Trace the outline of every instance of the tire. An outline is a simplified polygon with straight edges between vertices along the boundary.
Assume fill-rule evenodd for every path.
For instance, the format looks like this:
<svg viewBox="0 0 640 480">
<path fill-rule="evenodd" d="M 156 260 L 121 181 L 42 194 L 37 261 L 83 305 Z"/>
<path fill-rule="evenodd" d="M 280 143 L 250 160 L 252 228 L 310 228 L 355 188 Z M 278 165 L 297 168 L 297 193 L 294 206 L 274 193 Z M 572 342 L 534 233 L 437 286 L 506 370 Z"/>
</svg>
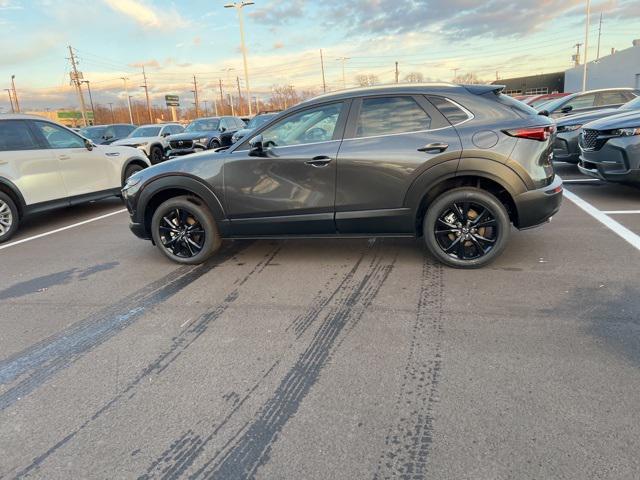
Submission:
<svg viewBox="0 0 640 480">
<path fill-rule="evenodd" d="M 220 248 L 222 241 L 214 217 L 208 209 L 198 198 L 186 196 L 178 196 L 170 199 L 161 204 L 153 214 L 151 225 L 152 235 L 155 244 L 165 256 L 177 263 L 193 265 L 203 263 Z"/>
<path fill-rule="evenodd" d="M 476 188 L 464 187 L 450 190 L 437 197 L 429 207 L 424 218 L 423 227 L 424 240 L 430 253 L 443 264 L 456 268 L 479 268 L 491 262 L 504 250 L 510 234 L 511 222 L 504 206 L 492 193 Z"/>
<path fill-rule="evenodd" d="M 221 146 L 221 144 L 216 140 L 212 140 L 209 144 L 209 149 L 213 149 L 220 148 Z"/>
<path fill-rule="evenodd" d="M 19 217 L 18 210 L 13 200 L 6 194 L 0 191 L 0 243 L 7 241 L 14 235 L 18 228 L 19 222 Z"/>
<path fill-rule="evenodd" d="M 152 146 L 150 152 L 149 159 L 152 165 L 154 165 L 162 162 L 164 159 L 163 149 L 161 147 L 157 146 Z"/>
<path fill-rule="evenodd" d="M 126 167 L 125 171 L 124 178 L 125 183 L 132 175 L 144 169 L 143 167 L 137 164 L 131 164 Z"/>
</svg>

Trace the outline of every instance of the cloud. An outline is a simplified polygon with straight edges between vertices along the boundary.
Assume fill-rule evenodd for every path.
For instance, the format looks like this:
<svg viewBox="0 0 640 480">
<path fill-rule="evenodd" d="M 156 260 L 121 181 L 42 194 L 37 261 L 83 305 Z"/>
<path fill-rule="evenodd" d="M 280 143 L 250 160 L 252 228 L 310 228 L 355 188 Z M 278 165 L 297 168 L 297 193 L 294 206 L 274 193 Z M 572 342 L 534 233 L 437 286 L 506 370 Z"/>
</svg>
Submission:
<svg viewBox="0 0 640 480">
<path fill-rule="evenodd" d="M 135 68 L 139 68 L 137 69 L 144 67 L 158 68 L 160 67 L 160 63 L 159 61 L 155 59 L 150 59 L 152 60 L 142 61 L 136 62 L 128 64 L 130 67 Z"/>
<path fill-rule="evenodd" d="M 111 9 L 124 15 L 132 20 L 137 24 L 145 29 L 164 28 L 170 28 L 172 29 L 186 26 L 188 22 L 174 9 L 167 10 L 166 8 L 155 6 L 144 0 L 103 0 Z"/>
<path fill-rule="evenodd" d="M 284 48 L 284 44 L 281 42 L 277 42 L 273 44 L 272 48 L 275 50 L 281 49 Z"/>
<path fill-rule="evenodd" d="M 305 12 L 306 0 L 290 0 L 286 2 L 280 2 L 275 5 L 271 5 L 253 10 L 247 15 L 251 18 L 258 21 L 258 22 L 273 25 L 281 25 L 292 21 L 303 16 Z"/>
</svg>

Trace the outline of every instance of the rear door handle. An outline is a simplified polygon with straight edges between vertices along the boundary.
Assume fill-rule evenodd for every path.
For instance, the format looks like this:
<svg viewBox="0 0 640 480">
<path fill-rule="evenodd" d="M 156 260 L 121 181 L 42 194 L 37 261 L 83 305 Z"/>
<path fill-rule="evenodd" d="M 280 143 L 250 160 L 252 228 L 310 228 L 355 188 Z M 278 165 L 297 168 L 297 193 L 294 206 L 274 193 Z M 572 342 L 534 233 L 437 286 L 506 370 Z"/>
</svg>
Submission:
<svg viewBox="0 0 640 480">
<path fill-rule="evenodd" d="M 308 165 L 318 168 L 326 166 L 332 161 L 332 158 L 331 158 L 327 156 L 315 156 L 317 157 L 313 157 L 311 160 L 304 162 Z"/>
<path fill-rule="evenodd" d="M 440 143 L 436 142 L 438 143 L 432 143 L 428 144 L 423 147 L 416 149 L 419 151 L 427 153 L 436 153 L 445 151 L 448 147 L 449 145 L 444 143 Z"/>
</svg>

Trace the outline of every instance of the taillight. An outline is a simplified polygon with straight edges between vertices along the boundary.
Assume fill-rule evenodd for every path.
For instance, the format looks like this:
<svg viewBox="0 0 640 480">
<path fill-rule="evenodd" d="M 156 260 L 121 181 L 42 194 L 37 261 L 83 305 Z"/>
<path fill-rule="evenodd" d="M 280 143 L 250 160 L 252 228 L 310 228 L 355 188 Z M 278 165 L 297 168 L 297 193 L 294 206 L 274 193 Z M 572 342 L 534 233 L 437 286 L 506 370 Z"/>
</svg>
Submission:
<svg viewBox="0 0 640 480">
<path fill-rule="evenodd" d="M 540 141 L 546 141 L 555 133 L 556 129 L 555 125 L 549 125 L 551 126 L 529 127 L 506 130 L 502 131 L 506 134 L 513 137 L 530 139 Z"/>
</svg>

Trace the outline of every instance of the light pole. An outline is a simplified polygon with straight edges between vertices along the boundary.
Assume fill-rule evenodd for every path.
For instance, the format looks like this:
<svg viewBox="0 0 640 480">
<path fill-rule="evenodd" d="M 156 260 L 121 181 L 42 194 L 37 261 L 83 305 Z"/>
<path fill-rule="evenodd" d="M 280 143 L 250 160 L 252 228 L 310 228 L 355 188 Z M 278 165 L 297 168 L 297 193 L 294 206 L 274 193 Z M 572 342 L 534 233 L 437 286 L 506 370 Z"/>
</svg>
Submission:
<svg viewBox="0 0 640 480">
<path fill-rule="evenodd" d="M 246 86 L 246 96 L 248 101 L 249 115 L 252 115 L 252 108 L 250 98 L 251 98 L 249 77 L 248 72 L 247 56 L 244 33 L 244 28 L 242 10 L 245 6 L 253 5 L 254 1 L 242 1 L 240 2 L 230 3 L 223 6 L 226 8 L 236 8 L 238 14 L 241 42 L 241 48 L 243 56 L 244 70 Z"/>
<path fill-rule="evenodd" d="M 129 114 L 130 119 L 130 123 L 133 124 L 133 119 L 131 103 L 131 98 L 129 95 L 127 83 L 128 78 L 126 77 L 121 77 L 124 83 L 125 91 L 127 98 Z"/>
<path fill-rule="evenodd" d="M 109 102 L 110 110 L 111 111 L 112 123 L 115 123 L 115 119 L 113 107 L 113 103 L 111 102 Z"/>
<path fill-rule="evenodd" d="M 12 94 L 12 90 L 10 89 L 4 89 L 7 91 L 9 98 L 11 106 L 11 109 L 12 113 L 15 113 L 14 102 L 13 104 Z"/>
<path fill-rule="evenodd" d="M 582 91 L 586 90 L 587 79 L 588 59 L 588 42 L 590 22 L 590 0 L 587 0 L 586 5 L 586 21 L 585 32 L 584 53 L 583 72 Z"/>
<path fill-rule="evenodd" d="M 15 75 L 12 75 L 11 78 L 12 82 L 13 96 L 15 103 L 15 109 L 18 113 L 20 112 L 20 108 L 18 98 L 16 89 L 15 84 Z"/>
<path fill-rule="evenodd" d="M 343 89 L 346 89 L 346 82 L 345 69 L 345 65 L 346 61 L 350 59 L 349 57 L 340 57 L 336 59 L 342 62 L 342 79 Z"/>
<path fill-rule="evenodd" d="M 92 93 L 90 87 L 90 81 L 88 80 L 84 80 L 80 83 L 86 83 L 87 85 L 89 95 L 90 99 L 90 102 L 93 118 L 94 125 L 96 122 L 96 118 L 93 100 L 92 97 Z"/>
</svg>

